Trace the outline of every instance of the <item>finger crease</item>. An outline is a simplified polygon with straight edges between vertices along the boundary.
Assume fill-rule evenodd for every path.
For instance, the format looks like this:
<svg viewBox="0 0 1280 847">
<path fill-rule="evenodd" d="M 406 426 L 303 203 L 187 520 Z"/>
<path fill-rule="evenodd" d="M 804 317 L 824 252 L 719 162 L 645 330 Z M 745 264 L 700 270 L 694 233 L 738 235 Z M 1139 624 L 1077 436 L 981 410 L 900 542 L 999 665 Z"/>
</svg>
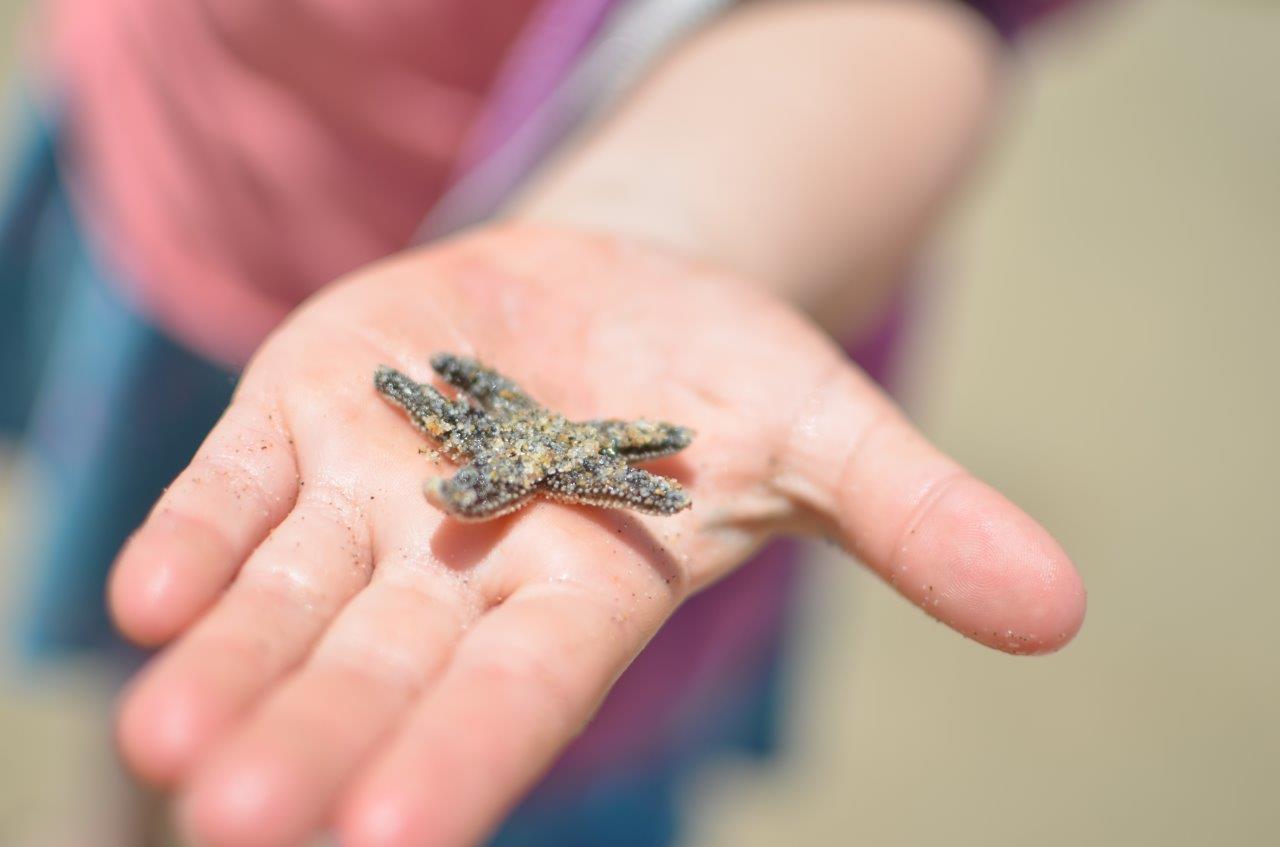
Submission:
<svg viewBox="0 0 1280 847">
<path fill-rule="evenodd" d="M 954 483 L 968 476 L 966 471 L 958 469 L 939 477 L 927 486 L 924 493 L 909 515 L 896 535 L 894 543 L 886 560 L 885 576 L 891 577 L 898 568 L 901 557 L 907 546 L 907 540 L 924 522 L 933 508 Z"/>
<path fill-rule="evenodd" d="M 865 451 L 870 445 L 875 435 L 888 424 L 896 419 L 896 415 L 892 409 L 886 409 L 881 411 L 856 434 L 844 457 L 836 482 L 835 490 L 829 493 L 838 513 L 835 518 L 836 523 L 843 523 L 845 515 L 856 514 L 856 510 L 847 507 L 843 500 L 851 490 L 855 489 L 855 482 L 858 472 L 858 465 Z M 847 532 L 855 553 L 860 556 L 862 543 L 861 533 Z"/>
<path fill-rule="evenodd" d="M 773 463 L 768 480 L 769 486 L 776 490 L 786 491 L 789 487 L 781 482 L 782 477 L 792 475 L 797 456 L 804 456 L 812 449 L 801 434 L 802 425 L 812 416 L 813 411 L 821 406 L 821 396 L 830 390 L 832 382 L 837 378 L 847 363 L 833 359 L 804 395 L 803 400 L 794 406 L 795 410 L 784 428 L 784 433 L 782 438 L 784 461 Z M 789 494 L 789 499 L 800 499 Z"/>
</svg>

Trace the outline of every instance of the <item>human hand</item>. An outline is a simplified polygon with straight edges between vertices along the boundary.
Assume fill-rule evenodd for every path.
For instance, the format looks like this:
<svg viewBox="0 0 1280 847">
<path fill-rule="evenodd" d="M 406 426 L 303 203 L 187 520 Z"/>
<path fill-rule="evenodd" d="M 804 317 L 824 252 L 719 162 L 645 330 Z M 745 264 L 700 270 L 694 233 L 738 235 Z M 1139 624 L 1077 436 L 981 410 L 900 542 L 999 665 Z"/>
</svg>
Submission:
<svg viewBox="0 0 1280 847">
<path fill-rule="evenodd" d="M 289 845 L 329 826 L 351 847 L 468 845 L 489 831 L 585 723 L 618 675 L 684 598 L 729 572 L 771 533 L 809 531 L 829 534 L 928 613 L 978 641 L 1009 652 L 1044 652 L 1068 642 L 1083 620 L 1084 590 L 1065 554 L 1036 522 L 927 444 L 884 395 L 806 320 L 742 281 L 626 242 L 533 227 L 488 231 L 374 266 L 325 291 L 293 315 L 259 351 L 225 416 L 122 553 L 111 584 L 111 604 L 122 631 L 145 645 L 175 642 L 148 665 L 125 696 L 118 726 L 124 755 L 141 777 L 179 790 L 184 823 L 200 843 L 241 847 Z M 442 473 L 418 449 L 431 446 L 371 385 L 375 366 L 388 363 L 422 382 L 432 381 L 428 359 L 441 349 L 476 356 L 521 383 L 538 400 L 570 417 L 656 417 L 697 430 L 691 448 L 652 467 L 683 479 L 694 506 L 670 518 L 542 502 L 490 523 L 463 524 L 447 519 L 423 498 L 423 479 Z"/>
</svg>

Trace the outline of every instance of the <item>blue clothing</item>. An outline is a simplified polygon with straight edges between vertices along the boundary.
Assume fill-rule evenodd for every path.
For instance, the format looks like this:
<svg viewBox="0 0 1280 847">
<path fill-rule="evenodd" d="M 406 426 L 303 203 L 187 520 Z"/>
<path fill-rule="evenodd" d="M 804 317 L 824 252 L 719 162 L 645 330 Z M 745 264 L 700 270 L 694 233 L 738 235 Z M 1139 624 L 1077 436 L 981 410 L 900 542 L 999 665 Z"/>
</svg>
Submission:
<svg viewBox="0 0 1280 847">
<path fill-rule="evenodd" d="M 234 386 L 234 376 L 186 351 L 142 319 L 116 295 L 109 273 L 80 230 L 57 168 L 57 132 L 39 117 L 32 117 L 19 156 L 19 167 L 0 220 L 0 419 L 3 435 L 18 439 L 36 476 L 32 502 L 26 504 L 35 522 L 20 535 L 21 555 L 34 581 L 28 604 L 17 612 L 21 642 L 28 656 L 44 658 L 96 647 L 119 646 L 104 605 L 105 576 L 115 555 L 170 481 L 181 471 L 227 404 Z"/>
</svg>

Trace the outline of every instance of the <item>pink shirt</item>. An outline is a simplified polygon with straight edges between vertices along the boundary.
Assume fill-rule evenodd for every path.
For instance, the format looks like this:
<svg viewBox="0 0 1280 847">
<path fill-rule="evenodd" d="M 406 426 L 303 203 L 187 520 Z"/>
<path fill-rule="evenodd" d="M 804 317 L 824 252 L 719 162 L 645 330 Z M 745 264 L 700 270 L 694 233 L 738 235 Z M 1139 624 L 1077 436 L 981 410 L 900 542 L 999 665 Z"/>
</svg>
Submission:
<svg viewBox="0 0 1280 847">
<path fill-rule="evenodd" d="M 509 51 L 541 4 L 538 0 L 271 0 L 54 0 L 48 19 L 53 79 L 72 152 L 70 166 L 82 217 L 132 288 L 124 294 L 159 326 L 200 353 L 227 364 L 240 364 L 275 324 L 309 293 L 344 273 L 404 247 L 449 183 Z"/>
</svg>

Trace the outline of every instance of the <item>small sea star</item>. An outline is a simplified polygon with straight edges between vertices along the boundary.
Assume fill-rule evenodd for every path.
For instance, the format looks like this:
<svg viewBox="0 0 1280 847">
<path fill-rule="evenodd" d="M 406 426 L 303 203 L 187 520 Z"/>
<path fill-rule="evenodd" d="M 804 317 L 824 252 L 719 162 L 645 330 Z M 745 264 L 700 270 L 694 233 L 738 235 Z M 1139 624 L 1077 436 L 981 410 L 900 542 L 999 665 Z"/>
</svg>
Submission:
<svg viewBox="0 0 1280 847">
<path fill-rule="evenodd" d="M 375 371 L 374 386 L 391 402 L 404 409 L 419 429 L 440 443 L 444 455 L 464 466 L 450 479 L 429 478 L 424 487 L 428 500 L 449 514 L 464 521 L 494 518 L 520 508 L 537 493 L 560 500 L 606 507 L 626 507 L 653 514 L 671 515 L 691 506 L 691 499 L 677 481 L 633 467 L 629 463 L 672 454 L 689 445 L 694 434 L 687 428 L 657 421 L 592 420 L 577 423 L 539 405 L 513 382 L 475 360 L 441 352 L 430 360 L 435 371 L 460 392 L 458 399 L 450 400 L 430 385 L 421 384 L 385 365 Z"/>
</svg>

